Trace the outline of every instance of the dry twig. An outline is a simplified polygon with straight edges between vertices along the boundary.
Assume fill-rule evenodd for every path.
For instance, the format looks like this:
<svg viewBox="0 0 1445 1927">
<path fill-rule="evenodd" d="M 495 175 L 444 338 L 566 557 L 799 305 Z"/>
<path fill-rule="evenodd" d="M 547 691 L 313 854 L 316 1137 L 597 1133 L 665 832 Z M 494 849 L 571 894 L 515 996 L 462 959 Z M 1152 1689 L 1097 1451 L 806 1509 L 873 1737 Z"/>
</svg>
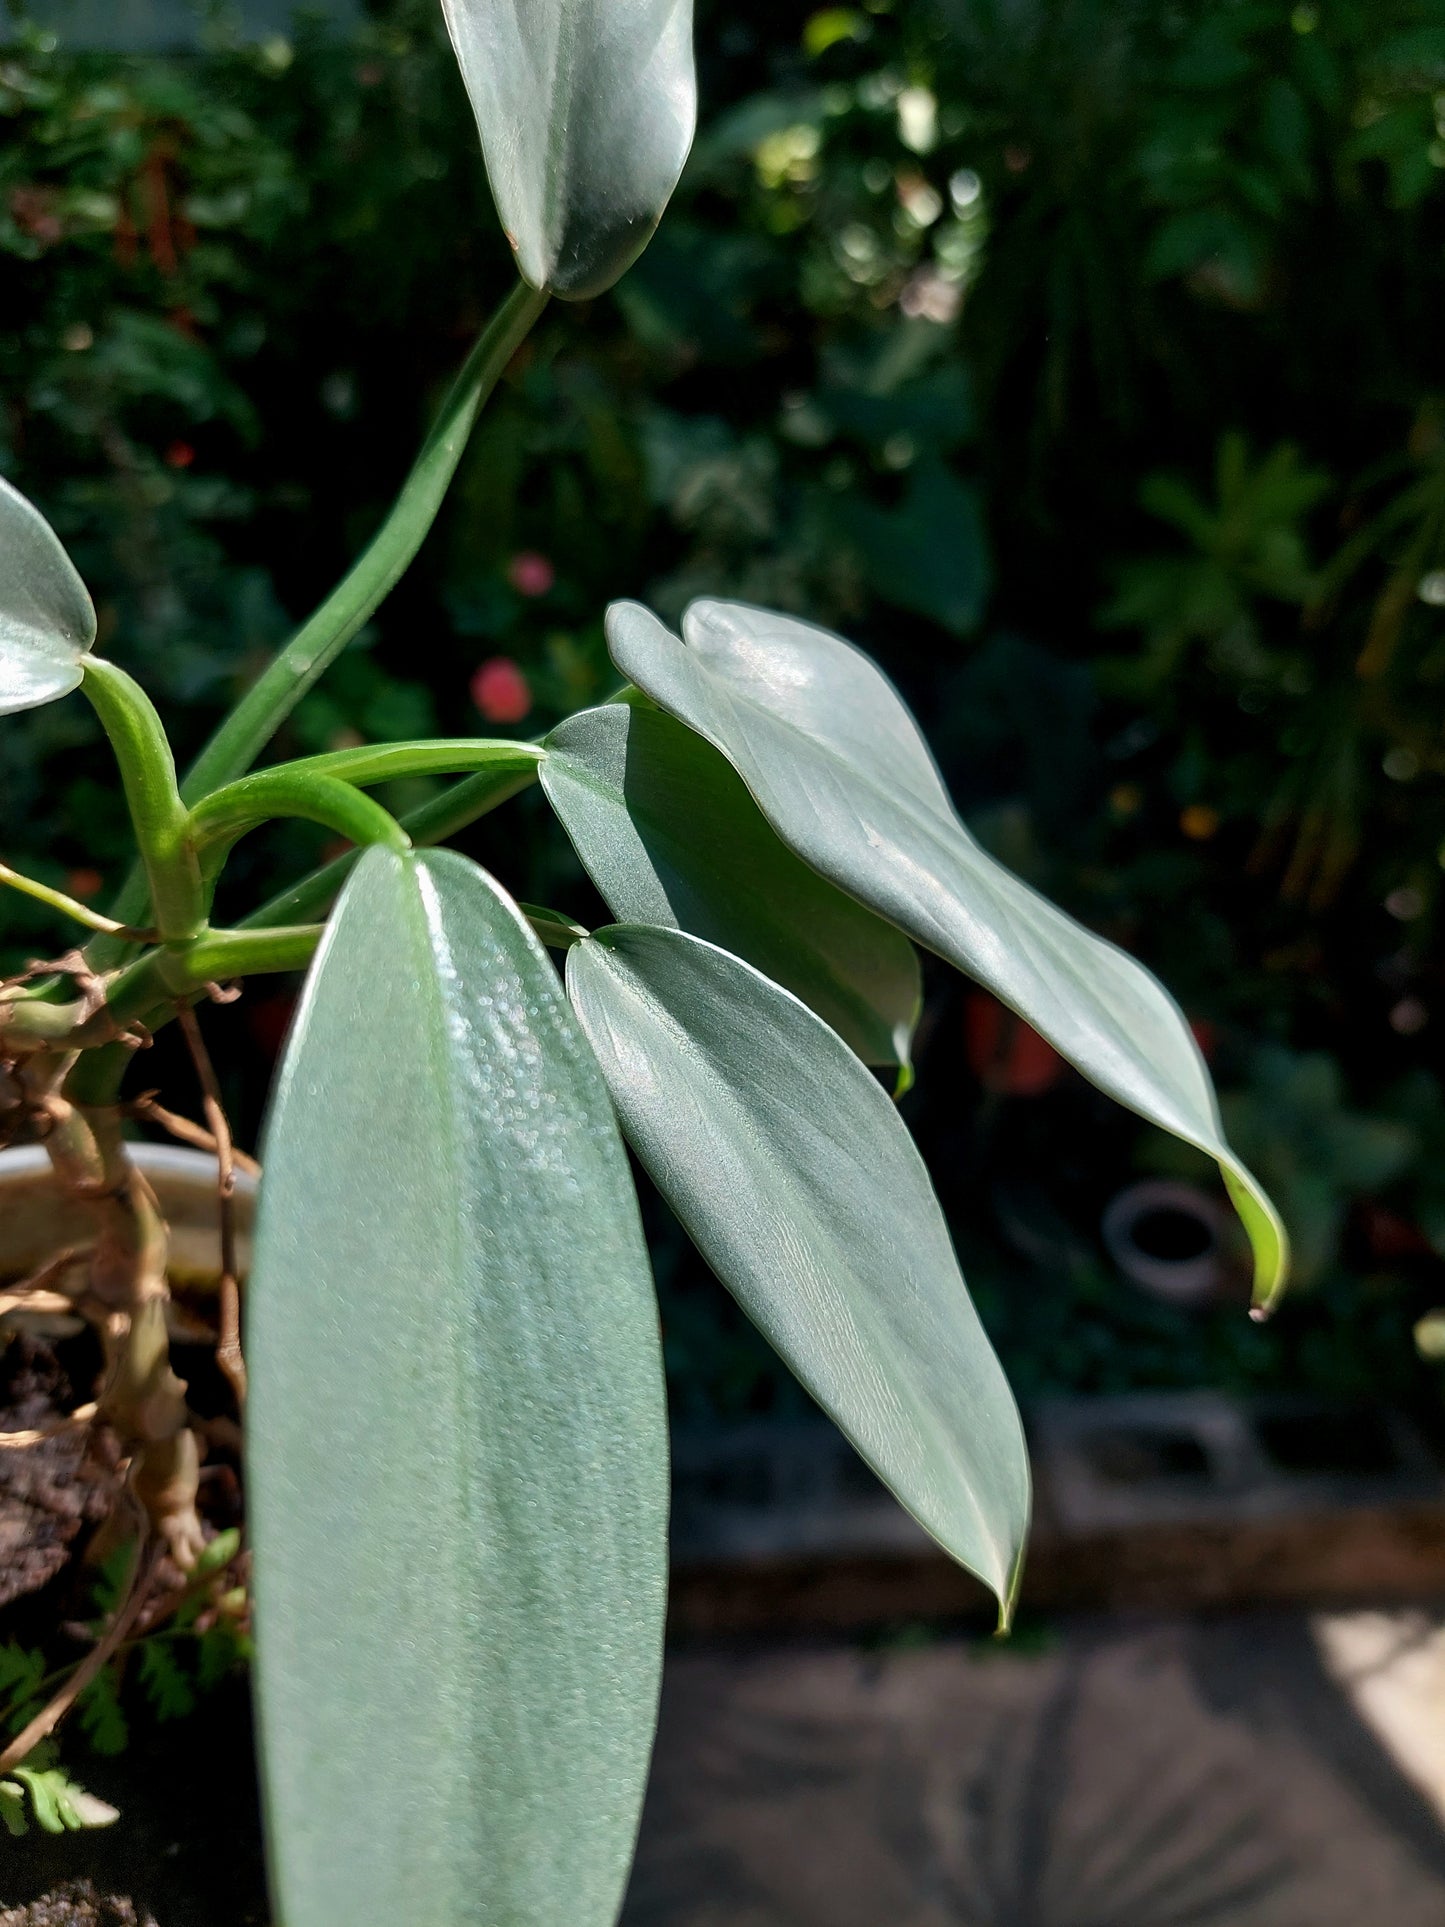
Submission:
<svg viewBox="0 0 1445 1927">
<path fill-rule="evenodd" d="M 94 1402 L 79 1407 L 50 1426 L 12 1431 L 0 1431 L 0 1449 L 12 1449 L 39 1445 L 74 1429 L 89 1426 L 97 1416 L 98 1407 Z"/>
<path fill-rule="evenodd" d="M 214 1135 L 192 1120 L 165 1108 L 157 1102 L 155 1092 L 145 1092 L 127 1102 L 126 1108 L 129 1114 L 143 1121 L 153 1123 L 181 1142 L 216 1155 L 219 1147 Z M 257 1160 L 233 1145 L 231 1155 L 235 1169 L 252 1178 L 259 1178 L 260 1166 Z"/>
<path fill-rule="evenodd" d="M 214 1142 L 217 1160 L 221 1270 L 218 1288 L 220 1323 L 216 1352 L 217 1362 L 233 1389 L 239 1409 L 244 1410 L 247 1385 L 245 1364 L 241 1346 L 234 1201 L 235 1159 L 229 1123 L 222 1105 L 218 1082 L 193 1009 L 182 1004 L 177 1015 L 201 1088 L 203 1108 Z"/>
<path fill-rule="evenodd" d="M 89 1256 L 91 1247 L 86 1245 L 65 1248 L 28 1276 L 1 1292 L 0 1299 L 12 1302 L 20 1295 L 55 1291 L 59 1281 L 71 1266 Z"/>
<path fill-rule="evenodd" d="M 100 1640 L 48 1702 L 0 1754 L 0 1775 L 22 1763 L 38 1744 L 52 1732 L 76 1700 L 107 1663 L 134 1625 L 148 1598 L 165 1548 L 162 1541 L 153 1537 L 139 1546 L 127 1593 Z"/>
</svg>

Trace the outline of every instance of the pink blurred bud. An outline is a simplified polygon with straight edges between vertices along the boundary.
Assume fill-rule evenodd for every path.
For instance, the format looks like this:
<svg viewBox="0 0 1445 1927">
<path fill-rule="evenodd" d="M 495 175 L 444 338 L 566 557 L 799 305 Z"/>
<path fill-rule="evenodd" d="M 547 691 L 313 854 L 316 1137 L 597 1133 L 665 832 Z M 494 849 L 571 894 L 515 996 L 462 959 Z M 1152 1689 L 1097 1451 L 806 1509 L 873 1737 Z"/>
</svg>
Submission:
<svg viewBox="0 0 1445 1927">
<path fill-rule="evenodd" d="M 493 657 L 482 663 L 471 678 L 470 691 L 476 707 L 486 720 L 500 724 L 517 723 L 524 719 L 532 709 L 532 695 L 527 679 L 515 661 L 506 657 Z"/>
<path fill-rule="evenodd" d="M 520 595 L 531 598 L 540 597 L 549 593 L 555 583 L 555 569 L 549 559 L 538 552 L 524 551 L 513 556 L 507 567 L 507 580 Z"/>
</svg>

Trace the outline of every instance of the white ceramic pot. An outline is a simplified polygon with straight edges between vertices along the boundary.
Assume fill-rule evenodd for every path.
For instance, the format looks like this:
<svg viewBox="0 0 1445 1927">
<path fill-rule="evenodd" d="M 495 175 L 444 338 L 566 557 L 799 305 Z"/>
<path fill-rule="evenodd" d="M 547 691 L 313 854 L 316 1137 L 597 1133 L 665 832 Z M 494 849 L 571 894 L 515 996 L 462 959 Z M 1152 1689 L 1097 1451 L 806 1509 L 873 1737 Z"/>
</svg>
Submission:
<svg viewBox="0 0 1445 1927">
<path fill-rule="evenodd" d="M 214 1287 L 218 1266 L 216 1163 L 211 1154 L 179 1145 L 135 1143 L 130 1146 L 132 1158 L 151 1183 L 171 1232 L 170 1277 L 176 1288 L 199 1291 Z M 0 1280 L 13 1280 L 33 1272 L 62 1249 L 85 1242 L 86 1225 L 58 1192 L 44 1147 L 28 1146 L 0 1151 Z M 249 1267 L 251 1232 L 257 1187 L 255 1179 L 237 1171 L 235 1189 L 238 1267 L 243 1276 Z"/>
</svg>

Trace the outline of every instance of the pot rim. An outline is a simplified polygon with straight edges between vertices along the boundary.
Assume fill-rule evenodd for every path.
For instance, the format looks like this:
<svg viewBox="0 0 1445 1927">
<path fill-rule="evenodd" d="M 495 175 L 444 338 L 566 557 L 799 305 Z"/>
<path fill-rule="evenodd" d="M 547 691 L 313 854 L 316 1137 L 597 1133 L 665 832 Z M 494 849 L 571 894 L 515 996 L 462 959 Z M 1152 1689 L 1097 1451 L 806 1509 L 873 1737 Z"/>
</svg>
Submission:
<svg viewBox="0 0 1445 1927">
<path fill-rule="evenodd" d="M 213 1153 L 195 1147 L 130 1140 L 128 1149 L 135 1163 L 148 1177 L 169 1180 L 178 1184 L 203 1180 L 213 1190 L 215 1185 L 216 1160 Z M 6 1188 L 11 1180 L 22 1181 L 49 1175 L 52 1166 L 43 1145 L 27 1145 L 0 1150 L 0 1193 Z M 256 1196 L 258 1186 L 255 1176 L 238 1168 L 234 1173 L 236 1195 L 251 1198 Z"/>
</svg>

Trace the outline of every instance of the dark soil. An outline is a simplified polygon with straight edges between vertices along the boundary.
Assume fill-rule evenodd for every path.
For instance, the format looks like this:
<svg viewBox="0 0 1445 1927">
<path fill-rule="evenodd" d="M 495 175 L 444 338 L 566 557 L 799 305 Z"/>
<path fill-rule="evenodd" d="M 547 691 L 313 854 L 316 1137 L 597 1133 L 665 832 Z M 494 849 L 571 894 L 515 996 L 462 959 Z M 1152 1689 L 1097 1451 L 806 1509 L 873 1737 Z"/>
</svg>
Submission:
<svg viewBox="0 0 1445 1927">
<path fill-rule="evenodd" d="M 112 1509 L 116 1488 L 115 1473 L 100 1460 L 93 1442 L 80 1432 L 71 1432 L 0 1452 L 0 1607 L 42 1588 L 64 1569 L 81 1526 L 98 1521 Z M 24 1336 L 12 1339 L 0 1353 L 0 1431 L 44 1430 L 77 1404 L 67 1372 L 50 1346 Z"/>
<path fill-rule="evenodd" d="M 203 1699 L 192 1719 L 158 1726 L 136 1719 L 127 1752 L 109 1760 L 91 1756 L 75 1740 L 66 1740 L 66 1763 L 79 1783 L 120 1809 L 121 1818 L 109 1828 L 53 1836 L 36 1831 L 0 1847 L 0 1927 L 179 1927 L 267 1927 L 270 1917 L 266 1897 L 248 1698 L 245 1683 L 236 1680 Z M 76 1880 L 92 1882 L 96 1894 L 131 1896 L 125 1903 L 98 1904 L 71 1898 Z"/>
<path fill-rule="evenodd" d="M 133 1902 L 124 1897 L 98 1894 L 91 1882 L 82 1880 L 65 1883 L 29 1906 L 5 1909 L 0 1915 L 0 1927 L 158 1927 L 153 1915 L 146 1911 L 138 1911 Z"/>
<path fill-rule="evenodd" d="M 0 1847 L 0 1927 L 263 1927 L 268 1922 L 248 1696 L 244 1681 L 236 1680 L 203 1698 L 190 1719 L 164 1724 L 132 1708 L 131 1744 L 115 1758 L 92 1755 L 74 1720 L 61 1731 L 64 1765 L 80 1784 L 120 1810 L 120 1819 L 109 1828 L 51 1835 L 37 1829 Z M 78 1558 L 96 1540 L 92 1528 L 113 1513 L 119 1488 L 116 1470 L 104 1461 L 110 1434 L 96 1427 L 87 1438 L 75 1432 L 0 1452 L 0 1638 L 49 1648 L 69 1622 L 86 1618 L 92 1577 Z M 19 1334 L 0 1345 L 0 1430 L 44 1430 L 90 1395 L 101 1360 L 90 1332 L 53 1343 Z M 208 1457 L 202 1473 L 202 1515 L 217 1529 L 240 1521 L 239 1487 L 233 1459 L 223 1450 Z M 228 1394 L 206 1347 L 184 1346 L 179 1370 L 191 1382 L 197 1408 L 210 1417 L 225 1410 Z"/>
</svg>

